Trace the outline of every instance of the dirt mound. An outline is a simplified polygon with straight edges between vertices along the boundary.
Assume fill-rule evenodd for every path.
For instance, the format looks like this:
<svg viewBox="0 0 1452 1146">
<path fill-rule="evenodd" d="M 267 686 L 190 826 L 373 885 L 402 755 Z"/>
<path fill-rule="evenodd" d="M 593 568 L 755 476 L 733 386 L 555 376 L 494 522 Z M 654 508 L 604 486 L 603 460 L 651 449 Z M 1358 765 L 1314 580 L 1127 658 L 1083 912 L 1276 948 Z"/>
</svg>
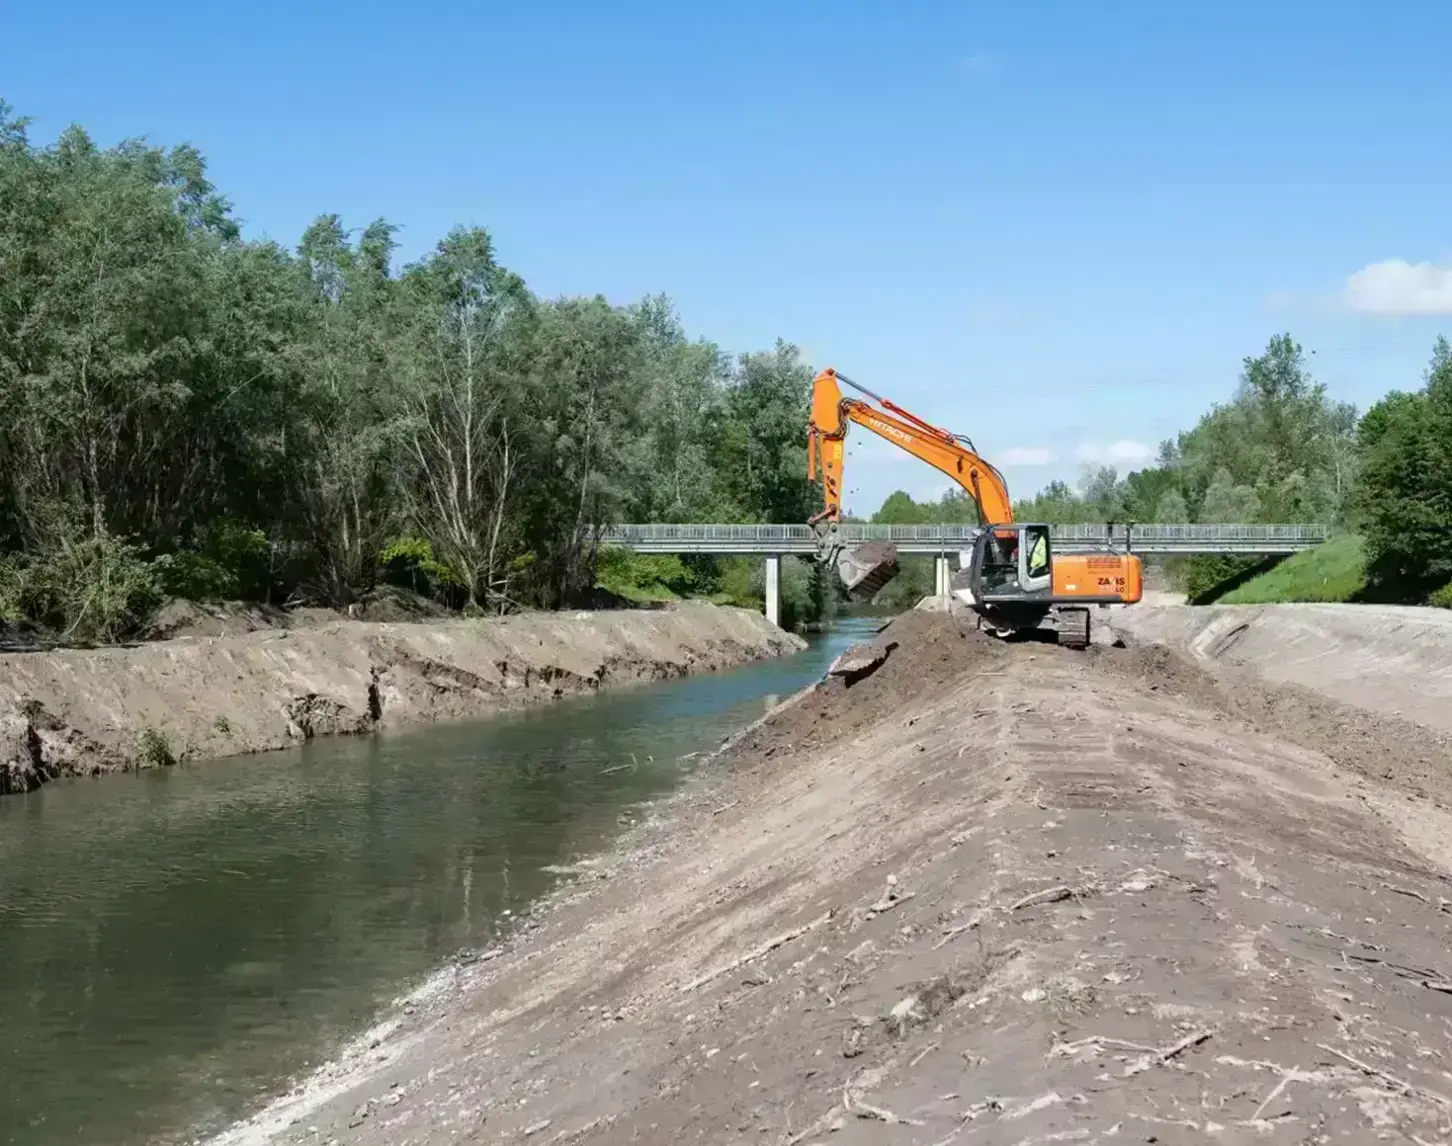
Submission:
<svg viewBox="0 0 1452 1146">
<path fill-rule="evenodd" d="M 1357 775 L 1395 788 L 1443 807 L 1452 807 L 1452 737 L 1394 714 L 1380 713 L 1343 703 L 1306 686 L 1268 680 L 1247 667 L 1198 661 L 1190 654 L 1163 644 L 1137 642 L 1132 639 L 1127 649 L 1092 649 L 1096 669 L 1119 676 L 1147 695 L 1158 694 L 1173 697 L 1286 742 L 1317 752 Z"/>
<path fill-rule="evenodd" d="M 887 657 L 871 671 L 859 678 L 829 676 L 790 700 L 730 742 L 723 760 L 758 764 L 786 750 L 804 750 L 851 736 L 893 715 L 910 714 L 917 705 L 930 702 L 956 681 L 984 669 L 1007 652 L 1004 646 L 961 619 L 947 614 L 910 611 L 883 627 L 871 644 L 890 647 Z"/>
<path fill-rule="evenodd" d="M 364 594 L 356 611 L 356 618 L 367 621 L 391 623 L 432 621 L 452 618 L 457 615 L 436 601 L 417 593 L 393 585 L 380 585 Z"/>
</svg>

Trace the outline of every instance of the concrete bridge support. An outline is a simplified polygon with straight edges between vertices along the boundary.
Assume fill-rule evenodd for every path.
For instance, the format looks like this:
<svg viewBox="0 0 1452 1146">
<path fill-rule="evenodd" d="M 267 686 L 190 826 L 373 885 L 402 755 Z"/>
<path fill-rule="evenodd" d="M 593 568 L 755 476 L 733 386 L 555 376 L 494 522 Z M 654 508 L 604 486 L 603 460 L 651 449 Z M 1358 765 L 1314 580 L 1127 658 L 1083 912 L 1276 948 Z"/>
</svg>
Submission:
<svg viewBox="0 0 1452 1146">
<path fill-rule="evenodd" d="M 940 555 L 935 558 L 934 565 L 935 569 L 934 588 L 934 595 L 941 597 L 950 596 L 952 571 L 949 557 L 945 555 Z"/>
<path fill-rule="evenodd" d="M 765 613 L 768 620 L 774 625 L 780 626 L 781 616 L 781 595 L 780 588 L 781 556 L 776 554 L 768 554 L 765 559 Z"/>
</svg>

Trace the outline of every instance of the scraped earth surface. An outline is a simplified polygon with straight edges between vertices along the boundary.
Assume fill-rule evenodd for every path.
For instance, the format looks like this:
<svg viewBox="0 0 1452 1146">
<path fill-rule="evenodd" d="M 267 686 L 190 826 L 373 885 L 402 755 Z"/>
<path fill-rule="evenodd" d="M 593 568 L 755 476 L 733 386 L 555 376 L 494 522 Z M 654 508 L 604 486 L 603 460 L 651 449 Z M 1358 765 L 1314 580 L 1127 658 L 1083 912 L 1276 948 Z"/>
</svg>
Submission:
<svg viewBox="0 0 1452 1146">
<path fill-rule="evenodd" d="M 227 1143 L 1004 1143 L 1442 1143 L 1452 1127 L 1452 815 L 1452 756 L 1432 728 L 1346 708 L 1299 686 L 1261 685 L 1215 662 L 1140 642 L 1080 651 L 986 639 L 951 615 L 912 613 L 881 634 L 898 645 L 868 676 L 825 679 L 728 743 L 696 782 L 608 856 L 586 862 L 506 947 L 450 968 L 339 1060 L 220 1141 Z"/>
</svg>

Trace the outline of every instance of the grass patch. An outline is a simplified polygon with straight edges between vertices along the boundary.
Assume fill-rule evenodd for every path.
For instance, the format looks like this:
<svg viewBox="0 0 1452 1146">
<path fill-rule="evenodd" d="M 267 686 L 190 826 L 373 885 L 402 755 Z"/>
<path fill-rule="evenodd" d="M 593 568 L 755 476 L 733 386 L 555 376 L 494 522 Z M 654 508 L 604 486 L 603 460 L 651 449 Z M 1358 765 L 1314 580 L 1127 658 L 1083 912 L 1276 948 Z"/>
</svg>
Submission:
<svg viewBox="0 0 1452 1146">
<path fill-rule="evenodd" d="M 1235 588 L 1218 599 L 1219 603 L 1244 605 L 1301 602 L 1320 602 L 1343 603 L 1359 600 L 1367 590 L 1368 578 L 1365 545 L 1360 537 L 1350 534 L 1333 537 L 1318 547 L 1291 555 L 1268 571 Z"/>
</svg>

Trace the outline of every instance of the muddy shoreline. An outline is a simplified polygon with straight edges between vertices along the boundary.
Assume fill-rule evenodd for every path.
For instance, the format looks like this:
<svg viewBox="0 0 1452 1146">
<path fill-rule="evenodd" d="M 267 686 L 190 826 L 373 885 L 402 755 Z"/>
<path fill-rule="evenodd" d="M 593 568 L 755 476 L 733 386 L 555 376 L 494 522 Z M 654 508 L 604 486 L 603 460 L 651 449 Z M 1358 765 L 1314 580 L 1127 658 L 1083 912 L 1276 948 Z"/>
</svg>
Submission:
<svg viewBox="0 0 1452 1146">
<path fill-rule="evenodd" d="M 611 688 L 708 671 L 798 651 L 805 643 L 749 610 L 689 602 L 666 609 L 528 614 L 498 619 L 403 622 L 338 621 L 315 626 L 212 637 L 187 637 L 121 648 L 0 654 L 0 794 L 23 793 L 51 780 L 281 749 L 315 736 L 365 733 L 409 725 L 474 716 Z"/>
<path fill-rule="evenodd" d="M 792 1143 L 1149 1141 L 1216 1135 L 1223 1141 L 1442 1140 L 1452 1123 L 1452 965 L 1452 751 L 1438 729 L 1397 714 L 1337 704 L 1311 675 L 1281 683 L 1256 675 L 1245 644 L 1241 664 L 1128 635 L 1128 647 L 1070 651 L 989 641 L 940 614 L 908 614 L 886 632 L 900 646 L 865 681 L 824 683 L 795 696 L 726 744 L 687 788 L 659 806 L 610 853 L 581 861 L 505 946 L 447 967 L 299 1088 L 214 1141 L 215 1146 L 487 1142 L 759 1141 Z M 1274 648 L 1276 616 L 1258 618 Z"/>
</svg>

